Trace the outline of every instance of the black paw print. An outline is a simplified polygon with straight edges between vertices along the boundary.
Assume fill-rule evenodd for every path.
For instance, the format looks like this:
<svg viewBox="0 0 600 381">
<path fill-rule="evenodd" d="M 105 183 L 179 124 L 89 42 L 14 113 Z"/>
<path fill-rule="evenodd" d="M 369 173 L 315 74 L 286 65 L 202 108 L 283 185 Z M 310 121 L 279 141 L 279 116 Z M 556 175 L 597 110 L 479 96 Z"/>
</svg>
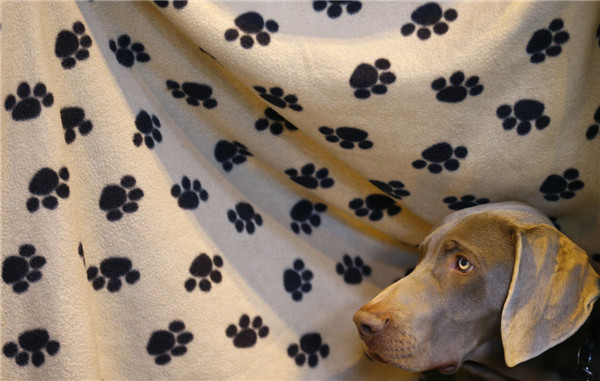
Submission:
<svg viewBox="0 0 600 381">
<path fill-rule="evenodd" d="M 121 277 L 125 277 L 126 282 L 131 285 L 135 284 L 140 279 L 140 272 L 134 269 L 131 260 L 125 257 L 111 257 L 102 261 L 100 265 L 100 274 L 98 268 L 95 266 L 90 266 L 87 270 L 87 278 L 92 284 L 93 288 L 97 291 L 101 290 L 105 285 L 108 278 L 107 290 L 111 292 L 116 292 L 120 290 L 122 286 L 122 282 Z"/>
<path fill-rule="evenodd" d="M 76 136 L 75 128 L 78 128 L 81 135 L 85 136 L 90 133 L 93 128 L 93 125 L 91 121 L 85 119 L 85 114 L 84 110 L 78 107 L 65 107 L 60 110 L 61 120 L 63 127 L 65 131 L 65 140 L 67 144 L 71 143 L 75 140 Z"/>
<path fill-rule="evenodd" d="M 325 126 L 323 126 L 318 129 L 325 137 L 327 141 L 334 143 L 339 142 L 340 147 L 347 149 L 354 149 L 356 144 L 360 149 L 369 149 L 373 147 L 373 142 L 367 139 L 368 137 L 368 132 L 354 127 L 339 127 L 335 129 Z"/>
<path fill-rule="evenodd" d="M 209 292 L 212 286 L 211 281 L 215 283 L 220 283 L 222 279 L 222 273 L 217 269 L 223 267 L 223 260 L 219 255 L 215 255 L 212 259 L 206 253 L 202 253 L 196 257 L 190 266 L 189 271 L 193 278 L 189 278 L 184 284 L 185 288 L 188 292 L 192 292 L 198 284 L 199 289 L 205 292 Z M 198 282 L 195 278 L 196 278 L 202 278 Z"/>
<path fill-rule="evenodd" d="M 177 82 L 173 80 L 166 80 L 166 86 L 171 92 L 174 98 L 182 98 L 186 97 L 187 104 L 194 106 L 198 106 L 201 102 L 206 109 L 211 109 L 217 106 L 218 103 L 216 99 L 211 98 L 213 91 L 210 86 L 193 82 L 185 82 L 181 85 Z"/>
<path fill-rule="evenodd" d="M 77 20 L 72 27 L 72 31 L 68 30 L 63 30 L 58 33 L 55 43 L 55 55 L 61 60 L 61 64 L 64 69 L 70 69 L 75 67 L 77 60 L 82 61 L 89 57 L 89 53 L 88 48 L 90 48 L 92 44 L 92 40 L 90 36 L 85 33 L 85 27 L 83 23 Z"/>
<path fill-rule="evenodd" d="M 372 93 L 381 95 L 387 93 L 387 86 L 395 82 L 396 78 L 395 74 L 390 71 L 391 63 L 386 58 L 380 58 L 372 65 L 363 63 L 357 66 L 350 78 L 349 82 L 351 87 L 356 89 L 354 93 L 355 97 L 359 99 L 364 99 L 369 98 Z"/>
<path fill-rule="evenodd" d="M 314 204 L 307 200 L 301 200 L 294 205 L 290 212 L 290 215 L 293 220 L 291 227 L 296 234 L 299 234 L 301 230 L 307 234 L 312 234 L 312 227 L 316 228 L 320 226 L 321 220 L 319 213 L 323 213 L 327 208 L 326 204 L 320 203 Z"/>
<path fill-rule="evenodd" d="M 396 215 L 401 212 L 401 207 L 395 203 L 393 199 L 385 195 L 379 194 L 374 194 L 367 196 L 365 200 L 357 198 L 348 203 L 350 208 L 355 211 L 355 215 L 359 217 L 368 216 L 371 221 L 378 221 L 382 219 L 385 211 L 389 217 Z"/>
<path fill-rule="evenodd" d="M 553 57 L 558 56 L 562 51 L 561 45 L 567 42 L 570 37 L 568 32 L 563 30 L 564 24 L 563 20 L 559 18 L 552 20 L 547 29 L 540 29 L 534 32 L 526 47 L 526 52 L 531 55 L 530 60 L 531 63 L 540 63 L 545 61 L 546 56 Z"/>
<path fill-rule="evenodd" d="M 248 234 L 254 234 L 256 227 L 256 225 L 261 226 L 263 221 L 262 216 L 254 211 L 254 208 L 249 204 L 244 202 L 240 202 L 235 206 L 235 210 L 230 209 L 227 214 L 229 221 L 234 224 L 236 229 L 240 234 L 245 229 Z"/>
<path fill-rule="evenodd" d="M 15 255 L 7 257 L 3 262 L 2 269 L 2 278 L 5 283 L 12 286 L 14 293 L 22 293 L 28 290 L 30 284 L 39 281 L 42 277 L 41 268 L 46 264 L 46 260 L 43 256 L 35 255 L 36 251 L 34 245 L 25 244 L 20 246 L 18 256 Z"/>
<path fill-rule="evenodd" d="M 594 139 L 598 135 L 600 127 L 600 105 L 596 110 L 593 117 L 595 124 L 593 124 L 589 127 L 588 128 L 586 132 L 586 137 L 589 141 L 590 140 Z"/>
<path fill-rule="evenodd" d="M 583 188 L 585 184 L 583 181 L 579 180 L 579 171 L 574 168 L 570 168 L 565 170 L 562 175 L 554 174 L 547 177 L 542 184 L 539 189 L 544 195 L 544 198 L 549 201 L 557 201 L 561 199 L 570 199 L 575 196 L 575 192 Z"/>
<path fill-rule="evenodd" d="M 267 20 L 266 22 L 260 14 L 256 12 L 247 12 L 237 17 L 234 21 L 235 25 L 245 34 L 240 37 L 240 43 L 243 48 L 248 49 L 252 48 L 254 44 L 254 37 L 261 46 L 266 46 L 270 43 L 271 39 L 269 32 L 276 33 L 280 26 L 273 20 Z M 225 39 L 230 42 L 234 41 L 239 37 L 240 33 L 237 29 L 231 28 L 225 31 Z"/>
<path fill-rule="evenodd" d="M 19 84 L 16 92 L 20 100 L 18 101 L 12 93 L 5 98 L 4 108 L 11 113 L 11 115 L 14 121 L 23 121 L 36 118 L 41 114 L 42 108 L 41 106 L 48 107 L 52 106 L 54 101 L 52 93 L 47 93 L 46 86 L 42 83 L 37 83 L 33 91 L 33 95 L 32 97 L 30 85 L 26 81 Z"/>
<path fill-rule="evenodd" d="M 359 284 L 363 281 L 363 276 L 369 276 L 371 273 L 371 268 L 367 265 L 365 265 L 362 259 L 358 256 L 353 259 L 348 255 L 346 253 L 343 257 L 343 263 L 339 262 L 336 266 L 336 271 L 339 275 L 343 275 L 344 281 L 349 284 Z"/>
<path fill-rule="evenodd" d="M 444 203 L 448 204 L 449 209 L 454 210 L 459 210 L 475 206 L 489 203 L 489 199 L 485 198 L 481 198 L 477 199 L 474 195 L 465 195 L 459 199 L 453 196 L 450 196 L 443 199 Z"/>
<path fill-rule="evenodd" d="M 150 56 L 145 52 L 145 48 L 143 44 L 138 42 L 131 44 L 131 39 L 127 34 L 123 34 L 118 37 L 117 42 L 111 39 L 109 42 L 109 48 L 115 55 L 118 62 L 123 66 L 128 67 L 132 67 L 135 62 L 147 62 L 150 60 Z"/>
<path fill-rule="evenodd" d="M 20 366 L 25 366 L 29 364 L 30 358 L 32 363 L 35 367 L 39 367 L 44 364 L 45 360 L 44 349 L 49 355 L 53 356 L 57 354 L 60 348 L 60 343 L 54 340 L 50 340 L 50 336 L 47 330 L 43 329 L 36 329 L 26 331 L 20 334 L 18 340 L 18 344 L 13 342 L 8 342 L 4 345 L 3 350 L 4 355 L 9 358 L 15 358 L 15 362 Z"/>
<path fill-rule="evenodd" d="M 298 99 L 296 95 L 292 94 L 285 95 L 284 91 L 279 87 L 274 87 L 270 88 L 268 92 L 266 88 L 259 86 L 254 86 L 254 88 L 263 99 L 275 106 L 279 108 L 285 109 L 287 107 L 295 111 L 302 111 L 303 107 L 297 103 Z"/>
<path fill-rule="evenodd" d="M 327 8 L 327 16 L 333 19 L 337 18 L 342 15 L 345 6 L 346 13 L 350 15 L 356 14 L 360 11 L 362 7 L 362 3 L 359 1 L 317 1 L 313 1 L 313 9 L 318 12 L 320 12 Z"/>
<path fill-rule="evenodd" d="M 453 73 L 449 79 L 451 85 L 447 85 L 446 78 L 441 77 L 433 81 L 431 85 L 432 89 L 437 92 L 436 97 L 439 101 L 453 103 L 461 102 L 469 95 L 474 96 L 479 95 L 484 89 L 483 85 L 479 84 L 479 76 L 472 76 L 465 81 L 465 76 L 463 72 L 458 71 Z"/>
<path fill-rule="evenodd" d="M 120 184 L 110 184 L 104 187 L 99 202 L 100 209 L 107 212 L 107 219 L 110 221 L 119 221 L 123 216 L 123 212 L 128 213 L 132 213 L 137 211 L 139 206 L 137 202 L 144 196 L 142 189 L 134 187 L 136 183 L 135 177 L 128 175 L 122 177 Z"/>
<path fill-rule="evenodd" d="M 499 119 L 503 119 L 503 128 L 508 131 L 513 129 L 516 125 L 518 135 L 525 135 L 529 133 L 533 122 L 535 122 L 536 129 L 541 130 L 547 127 L 550 123 L 550 118 L 543 114 L 545 109 L 544 104 L 538 101 L 529 99 L 523 99 L 515 103 L 513 107 L 507 104 L 498 107 L 496 113 Z"/>
<path fill-rule="evenodd" d="M 29 184 L 29 191 L 33 196 L 28 199 L 26 204 L 28 209 L 31 213 L 36 212 L 39 208 L 40 202 L 40 198 L 42 199 L 41 204 L 47 209 L 54 210 L 58 205 L 58 200 L 56 196 L 65 199 L 69 197 L 70 191 L 69 187 L 65 182 L 69 180 L 69 172 L 66 167 L 62 167 L 58 173 L 49 168 L 42 168 L 34 175 Z"/>
<path fill-rule="evenodd" d="M 173 3 L 173 7 L 176 9 L 181 9 L 187 6 L 188 2 L 188 0 L 175 0 L 171 3 Z M 155 0 L 154 2 L 158 7 L 163 8 L 167 8 L 169 4 L 169 0 Z"/>
<path fill-rule="evenodd" d="M 370 180 L 370 182 L 378 188 L 386 193 L 390 196 L 400 200 L 404 197 L 410 196 L 410 192 L 403 188 L 406 186 L 402 182 L 395 180 L 391 181 L 387 183 L 376 180 Z"/>
<path fill-rule="evenodd" d="M 265 338 L 269 333 L 269 327 L 264 325 L 261 316 L 256 316 L 252 321 L 252 326 L 250 326 L 250 319 L 248 315 L 244 314 L 240 318 L 238 326 L 239 326 L 239 331 L 235 324 L 230 324 L 226 330 L 226 336 L 233 339 L 234 346 L 238 348 L 248 348 L 254 346 L 256 343 L 258 338 Z"/>
<path fill-rule="evenodd" d="M 227 172 L 231 171 L 233 169 L 234 165 L 238 165 L 243 163 L 247 160 L 247 156 L 253 156 L 248 150 L 246 146 L 236 141 L 231 142 L 223 140 L 220 140 L 215 147 L 214 154 L 217 161 L 222 164 L 224 170 Z"/>
<path fill-rule="evenodd" d="M 441 20 L 443 19 L 448 22 L 454 21 L 458 16 L 457 10 L 450 8 L 445 11 L 436 3 L 430 2 L 419 7 L 410 15 L 413 22 L 420 26 L 416 34 L 420 40 L 427 40 L 431 35 L 430 27 L 432 27 L 434 33 L 441 35 L 445 34 L 449 28 L 448 24 Z M 404 36 L 410 36 L 415 31 L 416 27 L 414 23 L 407 23 L 401 27 L 401 34 Z"/>
<path fill-rule="evenodd" d="M 168 330 L 159 330 L 152 333 L 147 345 L 147 351 L 151 356 L 155 356 L 155 363 L 158 365 L 165 365 L 171 361 L 171 356 L 183 356 L 187 351 L 186 345 L 190 343 L 193 339 L 193 333 L 185 331 L 185 326 L 184 321 L 176 320 L 169 324 Z"/>
<path fill-rule="evenodd" d="M 198 208 L 200 201 L 207 201 L 209 196 L 208 192 L 204 188 L 203 190 L 199 180 L 194 180 L 193 184 L 187 176 L 183 176 L 181 182 L 181 186 L 178 184 L 173 185 L 171 189 L 171 194 L 173 197 L 178 199 L 178 205 L 183 209 L 188 209 L 192 210 Z"/>
<path fill-rule="evenodd" d="M 284 130 L 284 128 L 290 131 L 298 130 L 298 128 L 288 121 L 270 107 L 265 110 L 265 117 L 267 118 L 262 118 L 256 121 L 255 127 L 258 131 L 262 131 L 268 128 L 273 135 L 280 135 Z"/>
<path fill-rule="evenodd" d="M 321 335 L 318 333 L 306 333 L 300 339 L 299 344 L 292 344 L 288 347 L 287 352 L 289 357 L 293 358 L 298 366 L 303 366 L 306 362 L 308 357 L 308 365 L 313 368 L 318 365 L 319 355 L 324 359 L 328 357 L 330 350 L 329 346 L 323 343 Z"/>
<path fill-rule="evenodd" d="M 441 172 L 444 168 L 450 171 L 454 171 L 458 169 L 460 165 L 458 159 L 463 159 L 467 156 L 468 152 L 467 148 L 463 146 L 459 146 L 454 149 L 452 147 L 449 143 L 441 142 L 430 147 L 423 151 L 421 155 L 424 160 L 417 160 L 412 163 L 413 167 L 417 169 L 421 169 L 427 166 L 428 170 L 432 173 L 437 174 Z"/>
<path fill-rule="evenodd" d="M 329 177 L 329 170 L 326 168 L 322 168 L 316 171 L 315 164 L 310 163 L 303 166 L 300 171 L 292 168 L 285 171 L 286 174 L 295 182 L 309 189 L 315 189 L 319 187 L 326 188 L 331 188 L 334 184 L 334 180 Z"/>
<path fill-rule="evenodd" d="M 136 132 L 133 137 L 134 146 L 140 147 L 143 141 L 149 149 L 154 149 L 155 142 L 162 143 L 162 135 L 159 129 L 161 126 L 160 120 L 153 113 L 151 117 L 150 114 L 144 110 L 143 110 L 138 113 L 135 122 L 136 127 L 139 132 Z"/>
<path fill-rule="evenodd" d="M 300 259 L 294 260 L 293 269 L 285 269 L 283 276 L 283 281 L 286 292 L 290 293 L 294 301 L 301 301 L 304 294 L 310 292 L 312 288 L 310 281 L 313 279 L 313 272 L 305 268 L 305 263 Z"/>
</svg>

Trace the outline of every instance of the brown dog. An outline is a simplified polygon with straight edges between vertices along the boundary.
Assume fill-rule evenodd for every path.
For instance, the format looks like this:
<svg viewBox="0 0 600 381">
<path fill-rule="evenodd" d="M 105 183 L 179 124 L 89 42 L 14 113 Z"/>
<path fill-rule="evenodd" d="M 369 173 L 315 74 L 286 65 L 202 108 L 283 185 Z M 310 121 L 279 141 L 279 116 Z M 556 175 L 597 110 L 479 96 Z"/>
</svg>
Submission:
<svg viewBox="0 0 600 381">
<path fill-rule="evenodd" d="M 577 351 L 587 336 L 589 322 L 575 335 L 591 314 L 594 302 L 600 295 L 600 278 L 590 265 L 587 254 L 552 226 L 551 222 L 537 210 L 520 203 L 500 203 L 478 206 L 452 213 L 424 239 L 420 246 L 421 256 L 416 269 L 408 276 L 388 287 L 354 314 L 354 320 L 369 357 L 409 371 L 420 372 L 435 369 L 451 374 L 462 367 L 486 379 L 505 379 L 550 380 L 571 377 L 577 361 Z M 561 357 L 566 363 L 564 371 L 560 360 L 552 359 L 550 364 L 540 355 L 566 340 L 573 347 L 563 349 L 571 353 Z M 600 357 L 595 357 L 594 362 L 600 362 Z"/>
</svg>

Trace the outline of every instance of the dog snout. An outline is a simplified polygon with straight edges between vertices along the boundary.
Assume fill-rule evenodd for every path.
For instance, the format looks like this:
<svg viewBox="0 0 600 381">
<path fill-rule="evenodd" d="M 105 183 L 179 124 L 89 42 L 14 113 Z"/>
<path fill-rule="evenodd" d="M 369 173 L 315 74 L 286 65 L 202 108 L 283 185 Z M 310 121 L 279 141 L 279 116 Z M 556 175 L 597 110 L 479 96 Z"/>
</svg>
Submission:
<svg viewBox="0 0 600 381">
<path fill-rule="evenodd" d="M 389 326 L 390 322 L 390 316 L 383 312 L 378 312 L 359 310 L 354 314 L 353 320 L 362 337 L 369 337 L 377 334 L 382 332 Z"/>
</svg>

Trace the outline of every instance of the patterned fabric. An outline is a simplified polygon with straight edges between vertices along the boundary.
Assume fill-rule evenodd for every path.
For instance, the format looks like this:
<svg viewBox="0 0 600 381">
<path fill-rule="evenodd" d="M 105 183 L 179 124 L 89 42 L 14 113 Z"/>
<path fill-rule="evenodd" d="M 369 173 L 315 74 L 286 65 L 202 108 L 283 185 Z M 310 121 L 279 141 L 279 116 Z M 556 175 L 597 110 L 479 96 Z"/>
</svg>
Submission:
<svg viewBox="0 0 600 381">
<path fill-rule="evenodd" d="M 1 188 L 2 322 L 2 379 L 414 379 L 418 376 L 367 360 L 351 319 L 354 311 L 388 285 L 404 276 L 416 262 L 415 247 L 435 222 L 452 211 L 489 202 L 519 200 L 541 209 L 600 265 L 599 177 L 600 73 L 600 6 L 599 2 L 431 3 L 346 1 L 278 2 L 2 2 L 2 183 Z"/>
</svg>

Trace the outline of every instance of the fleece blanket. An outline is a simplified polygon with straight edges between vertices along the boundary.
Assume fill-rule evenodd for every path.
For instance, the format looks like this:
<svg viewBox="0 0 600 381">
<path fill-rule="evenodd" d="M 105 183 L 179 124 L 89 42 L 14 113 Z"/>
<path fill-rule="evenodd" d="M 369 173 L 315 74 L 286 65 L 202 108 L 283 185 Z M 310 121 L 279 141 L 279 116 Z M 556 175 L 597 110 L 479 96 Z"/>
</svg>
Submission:
<svg viewBox="0 0 600 381">
<path fill-rule="evenodd" d="M 1 6 L 1 222 L 2 285 L 1 377 L 6 380 L 151 379 L 410 379 L 420 376 L 367 360 L 351 319 L 354 311 L 385 287 L 403 277 L 416 263 L 415 247 L 437 221 L 454 210 L 490 202 L 520 200 L 545 211 L 565 234 L 590 253 L 596 269 L 600 263 L 599 179 L 600 71 L 600 2 L 430 3 L 355 1 L 237 2 L 156 1 L 118 2 L 3 2 Z"/>
</svg>

